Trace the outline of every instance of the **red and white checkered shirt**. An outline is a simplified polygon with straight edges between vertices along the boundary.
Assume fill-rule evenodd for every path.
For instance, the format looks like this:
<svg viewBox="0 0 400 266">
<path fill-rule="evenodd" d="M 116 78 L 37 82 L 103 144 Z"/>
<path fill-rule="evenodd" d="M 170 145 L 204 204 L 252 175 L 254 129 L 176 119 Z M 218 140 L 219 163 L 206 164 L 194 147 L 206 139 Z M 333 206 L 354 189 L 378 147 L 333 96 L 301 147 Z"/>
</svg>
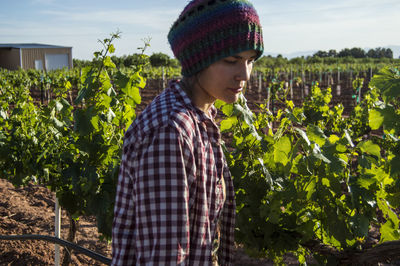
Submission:
<svg viewBox="0 0 400 266">
<path fill-rule="evenodd" d="M 213 121 L 217 111 L 213 106 L 209 116 L 195 107 L 184 91 L 180 87 L 179 82 L 172 82 L 137 118 L 126 132 L 116 196 L 112 237 L 113 258 L 111 265 L 212 265 L 213 242 L 217 235 L 216 230 L 218 222 L 220 227 L 220 242 L 218 252 L 219 265 L 231 265 L 234 240 L 234 228 L 235 206 L 233 184 L 220 143 L 220 131 Z M 226 194 L 222 191 L 225 179 Z"/>
</svg>

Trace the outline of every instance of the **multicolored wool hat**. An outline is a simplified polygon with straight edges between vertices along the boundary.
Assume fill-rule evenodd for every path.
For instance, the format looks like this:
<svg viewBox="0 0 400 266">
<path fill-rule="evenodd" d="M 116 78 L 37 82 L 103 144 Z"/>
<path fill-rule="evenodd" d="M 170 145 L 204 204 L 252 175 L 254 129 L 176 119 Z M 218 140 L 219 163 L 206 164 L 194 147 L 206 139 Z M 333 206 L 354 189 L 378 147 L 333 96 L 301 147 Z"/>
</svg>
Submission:
<svg viewBox="0 0 400 266">
<path fill-rule="evenodd" d="M 263 52 L 263 44 L 262 29 L 257 12 L 249 1 L 245 0 L 192 0 L 184 9 L 178 18 L 172 26 L 168 35 L 168 39 L 175 56 L 180 62 L 182 66 L 182 75 L 188 77 L 193 75 L 220 59 L 234 55 L 244 51 L 253 49 L 259 52 L 257 58 L 261 56 Z"/>
</svg>

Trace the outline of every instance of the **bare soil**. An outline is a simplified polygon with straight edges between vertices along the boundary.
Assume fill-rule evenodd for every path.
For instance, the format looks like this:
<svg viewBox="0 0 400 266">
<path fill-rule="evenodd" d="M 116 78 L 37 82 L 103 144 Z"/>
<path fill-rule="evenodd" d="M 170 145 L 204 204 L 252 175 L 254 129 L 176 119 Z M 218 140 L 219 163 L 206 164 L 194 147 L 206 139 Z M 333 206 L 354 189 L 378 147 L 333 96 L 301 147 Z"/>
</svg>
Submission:
<svg viewBox="0 0 400 266">
<path fill-rule="evenodd" d="M 0 235 L 12 235 L 35 234 L 54 236 L 55 222 L 55 194 L 44 187 L 36 185 L 29 185 L 23 188 L 15 188 L 11 183 L 4 179 L 0 179 Z M 0 265 L 54 265 L 54 244 L 40 240 L 26 240 L 22 241 L 0 240 Z M 94 218 L 80 218 L 77 236 L 77 244 L 91 250 L 109 257 L 111 256 L 111 245 L 104 241 L 100 241 Z M 101 265 L 87 256 L 73 253 L 72 260 L 72 265 Z M 66 239 L 68 234 L 69 223 L 65 211 L 62 212 L 61 238 Z"/>
<path fill-rule="evenodd" d="M 54 212 L 55 200 L 55 194 L 44 187 L 31 184 L 22 188 L 15 188 L 8 180 L 0 179 L 0 235 L 13 235 L 36 234 L 54 236 L 54 227 L 55 216 Z M 54 265 L 54 244 L 40 240 L 0 240 L 0 265 Z M 111 244 L 100 240 L 96 225 L 95 219 L 90 217 L 82 217 L 79 221 L 79 225 L 76 240 L 78 245 L 96 252 L 105 256 L 111 258 Z M 237 247 L 235 254 L 235 265 L 255 265 L 260 266 L 273 265 L 272 261 L 265 259 L 257 259 L 248 257 L 241 248 Z M 72 265 L 105 265 L 100 262 L 96 261 L 85 255 L 72 252 Z M 67 214 L 63 210 L 62 215 L 61 238 L 66 239 L 68 235 L 68 228 L 69 226 Z M 289 257 L 285 260 L 289 264 L 297 264 L 293 258 Z M 61 246 L 61 254 L 63 254 L 63 249 Z"/>
</svg>

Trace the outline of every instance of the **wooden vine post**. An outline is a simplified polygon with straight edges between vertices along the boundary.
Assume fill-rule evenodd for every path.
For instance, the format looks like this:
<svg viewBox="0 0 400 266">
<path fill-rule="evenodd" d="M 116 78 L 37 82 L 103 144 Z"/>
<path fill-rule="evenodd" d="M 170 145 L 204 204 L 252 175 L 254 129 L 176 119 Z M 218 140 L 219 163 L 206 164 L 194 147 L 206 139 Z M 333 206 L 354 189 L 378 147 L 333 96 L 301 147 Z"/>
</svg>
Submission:
<svg viewBox="0 0 400 266">
<path fill-rule="evenodd" d="M 259 72 L 258 75 L 258 99 L 261 100 L 262 98 L 262 93 L 261 95 L 262 89 L 262 72 Z"/>
<path fill-rule="evenodd" d="M 60 238 L 61 220 L 61 209 L 60 207 L 58 198 L 56 196 L 55 207 L 55 237 Z M 55 244 L 55 266 L 59 266 L 60 264 L 60 246 L 59 244 Z"/>
<path fill-rule="evenodd" d="M 337 77 L 337 82 L 336 91 L 336 95 L 339 96 L 341 95 L 341 91 L 340 76 L 340 68 L 338 65 L 337 72 L 338 70 Z"/>
<path fill-rule="evenodd" d="M 292 101 L 294 100 L 293 97 L 294 97 L 293 94 L 293 72 L 292 67 L 291 65 L 290 74 L 290 79 L 289 83 L 290 89 L 290 96 Z"/>
</svg>

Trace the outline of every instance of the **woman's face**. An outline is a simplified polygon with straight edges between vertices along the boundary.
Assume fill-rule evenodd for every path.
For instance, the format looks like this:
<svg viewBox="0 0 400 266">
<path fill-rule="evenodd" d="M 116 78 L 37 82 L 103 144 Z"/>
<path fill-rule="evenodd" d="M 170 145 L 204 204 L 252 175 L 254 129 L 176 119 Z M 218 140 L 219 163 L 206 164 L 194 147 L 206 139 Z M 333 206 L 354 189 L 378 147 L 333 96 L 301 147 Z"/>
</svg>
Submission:
<svg viewBox="0 0 400 266">
<path fill-rule="evenodd" d="M 257 56 L 257 52 L 253 50 L 248 50 L 229 57 L 224 58 L 214 63 L 202 71 L 198 75 L 198 81 L 194 87 L 193 96 L 196 106 L 206 111 L 210 106 L 217 99 L 221 100 L 227 103 L 232 103 L 238 100 L 239 94 L 243 89 L 245 83 L 249 80 L 254 60 Z"/>
</svg>

